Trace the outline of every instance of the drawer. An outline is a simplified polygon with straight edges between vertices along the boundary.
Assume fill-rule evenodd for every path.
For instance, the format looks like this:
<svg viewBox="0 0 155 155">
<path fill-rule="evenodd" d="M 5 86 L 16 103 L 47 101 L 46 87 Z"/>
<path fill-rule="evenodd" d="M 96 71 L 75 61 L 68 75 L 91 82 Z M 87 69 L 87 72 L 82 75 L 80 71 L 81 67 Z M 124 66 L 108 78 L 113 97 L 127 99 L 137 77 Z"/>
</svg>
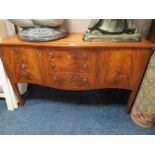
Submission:
<svg viewBox="0 0 155 155">
<path fill-rule="evenodd" d="M 68 81 L 68 75 L 64 73 L 51 73 L 48 81 L 49 84 L 55 87 L 59 87 L 57 88 L 62 87 L 64 88 L 66 85 L 67 87 Z"/>
<path fill-rule="evenodd" d="M 59 49 L 55 49 L 51 50 L 50 48 L 46 48 L 42 53 L 43 57 L 43 62 L 46 68 L 47 72 L 61 72 L 61 71 L 65 72 L 78 73 L 91 73 L 95 72 L 95 68 L 97 60 L 97 53 L 93 51 L 89 51 L 88 49 L 65 49 L 67 48 Z"/>
<path fill-rule="evenodd" d="M 70 88 L 75 89 L 79 89 L 83 88 L 81 89 L 86 89 L 93 88 L 95 83 L 94 84 L 95 80 L 94 81 L 95 77 L 95 74 L 81 74 L 75 73 L 77 74 L 70 74 L 68 80 L 69 80 L 69 84 Z"/>
<path fill-rule="evenodd" d="M 57 73 L 51 73 L 50 78 L 50 82 L 49 80 L 48 85 L 51 85 L 53 87 L 62 89 L 75 90 L 79 90 L 83 89 L 83 90 L 91 88 L 95 87 L 94 86 L 94 80 L 93 80 L 95 76 L 96 75 L 90 74 L 92 75 L 84 74 L 80 74 L 76 73 L 78 74 L 70 73 L 72 74 L 66 73 L 61 73 L 55 72 Z"/>
<path fill-rule="evenodd" d="M 11 72 L 11 76 L 13 76 L 15 83 L 16 81 L 21 82 L 27 82 L 40 83 L 42 78 L 41 77 L 41 73 L 39 61 L 38 54 L 37 50 L 30 48 L 27 47 L 19 48 L 12 47 L 12 48 L 5 49 L 5 51 L 3 57 L 4 61 L 6 62 L 7 66 L 6 66 L 9 71 L 10 74 Z"/>
</svg>

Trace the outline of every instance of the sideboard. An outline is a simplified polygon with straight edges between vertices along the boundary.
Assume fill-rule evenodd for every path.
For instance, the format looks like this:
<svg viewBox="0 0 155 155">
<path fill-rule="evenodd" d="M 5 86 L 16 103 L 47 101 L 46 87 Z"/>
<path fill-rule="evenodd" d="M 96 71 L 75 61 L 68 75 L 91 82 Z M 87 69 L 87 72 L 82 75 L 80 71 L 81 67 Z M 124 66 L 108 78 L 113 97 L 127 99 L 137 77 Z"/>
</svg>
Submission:
<svg viewBox="0 0 155 155">
<path fill-rule="evenodd" d="M 145 70 L 152 53 L 153 44 L 143 38 L 141 42 L 87 42 L 82 40 L 82 34 L 68 34 L 68 37 L 55 41 L 38 43 L 40 42 L 25 42 L 20 40 L 17 35 L 5 39 L 0 41 L 0 55 L 5 68 L 14 90 L 17 96 L 19 101 L 19 105 L 23 105 L 24 103 L 22 98 L 17 88 L 17 83 L 30 83 L 42 85 L 47 86 L 54 88 L 68 90 L 87 90 L 108 88 L 112 88 L 125 89 L 130 90 L 130 95 L 128 101 L 126 105 L 126 113 L 130 112 L 132 105 L 137 93 L 140 84 Z"/>
</svg>

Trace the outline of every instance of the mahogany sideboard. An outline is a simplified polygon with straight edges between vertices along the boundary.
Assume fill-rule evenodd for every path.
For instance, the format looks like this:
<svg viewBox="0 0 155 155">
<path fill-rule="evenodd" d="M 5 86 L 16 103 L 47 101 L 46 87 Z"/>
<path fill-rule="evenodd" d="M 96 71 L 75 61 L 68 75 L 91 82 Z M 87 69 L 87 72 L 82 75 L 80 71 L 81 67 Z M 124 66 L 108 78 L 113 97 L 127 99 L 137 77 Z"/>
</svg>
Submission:
<svg viewBox="0 0 155 155">
<path fill-rule="evenodd" d="M 71 90 L 87 90 L 107 88 L 113 88 L 126 89 L 131 91 L 126 107 L 126 113 L 130 112 L 133 102 L 135 98 L 144 73 L 145 69 L 150 58 L 152 53 L 153 44 L 148 41 L 144 39 L 140 42 L 87 42 L 82 40 L 82 34 L 69 34 L 67 37 L 56 41 L 40 43 L 25 42 L 20 40 L 17 35 L 5 39 L 0 41 L 0 54 L 5 68 L 14 90 L 18 98 L 20 105 L 23 105 L 23 100 L 19 93 L 17 87 L 17 83 L 30 83 L 42 85 L 60 89 Z"/>
</svg>

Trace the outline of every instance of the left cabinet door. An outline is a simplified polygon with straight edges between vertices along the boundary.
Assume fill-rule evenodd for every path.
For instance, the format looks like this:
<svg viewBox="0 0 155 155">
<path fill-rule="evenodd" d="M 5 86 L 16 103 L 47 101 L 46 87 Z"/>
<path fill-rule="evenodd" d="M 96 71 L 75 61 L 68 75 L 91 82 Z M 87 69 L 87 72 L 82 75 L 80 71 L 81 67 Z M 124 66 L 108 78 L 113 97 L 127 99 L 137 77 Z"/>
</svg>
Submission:
<svg viewBox="0 0 155 155">
<path fill-rule="evenodd" d="M 2 55 L 3 62 L 8 73 L 10 77 L 10 78 L 14 80 L 14 82 L 27 83 L 36 83 L 40 84 L 42 82 L 40 64 L 39 51 L 33 47 L 16 47 L 8 46 L 10 47 L 5 47 L 1 48 L 2 52 L 1 57 Z"/>
</svg>

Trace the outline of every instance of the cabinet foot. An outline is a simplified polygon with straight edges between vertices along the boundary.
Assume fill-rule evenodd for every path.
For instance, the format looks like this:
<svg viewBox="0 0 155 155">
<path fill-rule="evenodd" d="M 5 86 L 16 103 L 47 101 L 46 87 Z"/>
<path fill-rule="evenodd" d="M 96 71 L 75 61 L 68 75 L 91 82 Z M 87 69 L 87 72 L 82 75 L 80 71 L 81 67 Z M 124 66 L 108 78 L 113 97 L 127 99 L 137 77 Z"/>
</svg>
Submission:
<svg viewBox="0 0 155 155">
<path fill-rule="evenodd" d="M 24 105 L 24 101 L 21 95 L 20 94 L 17 84 L 12 84 L 12 86 L 14 90 L 18 100 L 19 105 L 22 106 Z"/>
<path fill-rule="evenodd" d="M 131 112 L 131 109 L 134 101 L 136 97 L 137 91 L 133 91 L 135 90 L 131 91 L 130 96 L 129 96 L 127 104 L 125 110 L 126 115 L 127 114 Z"/>
</svg>

